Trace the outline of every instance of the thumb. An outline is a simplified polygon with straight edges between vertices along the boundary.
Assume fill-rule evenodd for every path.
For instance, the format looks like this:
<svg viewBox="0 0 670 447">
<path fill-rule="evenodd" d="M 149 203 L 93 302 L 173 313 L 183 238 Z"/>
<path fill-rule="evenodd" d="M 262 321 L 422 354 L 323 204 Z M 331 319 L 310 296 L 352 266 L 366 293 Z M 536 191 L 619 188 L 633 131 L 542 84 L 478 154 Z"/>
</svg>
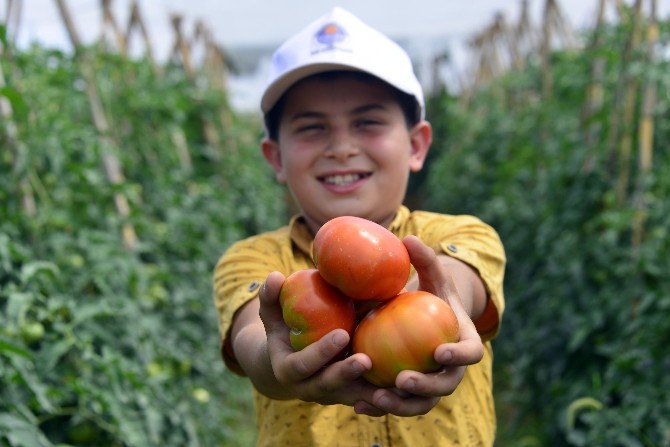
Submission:
<svg viewBox="0 0 670 447">
<path fill-rule="evenodd" d="M 444 288 L 447 278 L 442 266 L 433 250 L 422 242 L 418 237 L 412 235 L 404 238 L 403 242 L 408 251 L 410 257 L 410 261 L 416 270 L 419 280 L 419 287 L 420 289 L 434 294 L 443 298 L 447 298 L 448 294 Z"/>
<path fill-rule="evenodd" d="M 282 311 L 279 301 L 279 294 L 285 278 L 280 272 L 272 272 L 267 277 L 259 293 L 259 300 L 260 304 L 259 311 L 259 315 L 264 325 L 267 334 L 274 333 L 281 331 L 286 331 L 286 327 L 283 320 Z"/>
</svg>

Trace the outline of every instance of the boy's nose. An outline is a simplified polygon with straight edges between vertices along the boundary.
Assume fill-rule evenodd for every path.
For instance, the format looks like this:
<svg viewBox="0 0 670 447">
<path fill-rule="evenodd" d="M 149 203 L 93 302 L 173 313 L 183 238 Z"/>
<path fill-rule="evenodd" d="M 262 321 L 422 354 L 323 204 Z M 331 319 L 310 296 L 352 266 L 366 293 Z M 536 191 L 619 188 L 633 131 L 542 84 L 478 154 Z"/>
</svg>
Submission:
<svg viewBox="0 0 670 447">
<path fill-rule="evenodd" d="M 325 152 L 326 155 L 340 160 L 345 160 L 350 157 L 360 153 L 360 149 L 358 143 L 353 139 L 349 137 L 340 135 L 335 135 L 329 142 Z"/>
</svg>

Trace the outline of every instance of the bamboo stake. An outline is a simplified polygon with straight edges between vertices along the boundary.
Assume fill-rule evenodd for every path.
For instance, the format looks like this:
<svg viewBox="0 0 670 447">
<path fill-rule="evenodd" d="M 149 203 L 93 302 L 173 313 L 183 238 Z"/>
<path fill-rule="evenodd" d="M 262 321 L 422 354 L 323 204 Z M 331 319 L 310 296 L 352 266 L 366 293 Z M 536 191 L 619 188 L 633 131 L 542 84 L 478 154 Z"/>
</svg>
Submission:
<svg viewBox="0 0 670 447">
<path fill-rule="evenodd" d="M 96 87 L 94 71 L 85 53 L 81 51 L 82 45 L 79 35 L 70 15 L 69 10 L 64 0 L 56 0 L 59 11 L 80 64 L 81 70 L 85 83 L 85 89 L 91 110 L 92 119 L 98 134 L 102 149 L 103 165 L 109 181 L 114 185 L 120 185 L 125 181 L 121 166 L 112 150 L 117 147 L 110 134 L 109 122 L 104 112 L 102 100 Z M 122 235 L 124 246 L 129 249 L 134 249 L 137 245 L 137 237 L 133 225 L 125 221 L 122 228 Z M 120 193 L 114 193 L 114 200 L 117 211 L 121 218 L 125 220 L 130 216 L 130 207 L 126 196 Z"/>
<path fill-rule="evenodd" d="M 550 23 L 553 0 L 546 0 L 543 17 L 543 30 L 540 46 L 541 89 L 542 97 L 546 102 L 550 97 L 553 89 L 553 77 L 551 71 L 550 58 L 552 35 L 552 28 Z"/>
<path fill-rule="evenodd" d="M 145 49 L 145 55 L 148 59 L 155 73 L 159 75 L 160 71 L 154 57 L 152 44 L 143 18 L 141 14 L 136 0 L 133 0 L 131 6 L 131 11 L 129 20 L 125 35 L 126 48 L 130 43 L 133 31 L 139 29 Z"/>
<path fill-rule="evenodd" d="M 624 64 L 622 68 L 622 78 L 624 81 L 624 99 L 622 121 L 621 125 L 622 131 L 619 141 L 618 154 L 618 160 L 619 174 L 617 178 L 616 191 L 616 197 L 618 205 L 623 205 L 627 197 L 627 193 L 629 185 L 630 171 L 630 165 L 632 149 L 632 134 L 635 104 L 638 85 L 637 79 L 628 72 L 629 68 L 629 64 L 633 57 L 634 52 L 638 46 L 640 40 L 642 16 L 641 10 L 642 0 L 636 0 L 634 6 L 634 14 L 631 35 L 626 48 L 624 56 Z"/>
<path fill-rule="evenodd" d="M 195 82 L 196 74 L 192 58 L 191 48 L 184 35 L 182 29 L 182 17 L 177 14 L 173 14 L 171 18 L 172 27 L 175 34 L 175 40 L 171 54 L 171 60 L 180 62 L 190 80 Z M 209 145 L 214 148 L 221 148 L 221 139 L 216 127 L 212 121 L 203 116 L 203 132 L 206 140 Z M 198 40 L 202 31 L 202 24 L 194 31 L 194 40 Z"/>
<path fill-rule="evenodd" d="M 528 25 L 528 0 L 522 0 L 522 4 L 520 16 L 517 26 L 510 29 L 508 39 L 511 56 L 511 66 L 513 70 L 518 71 L 522 70 L 525 66 L 525 62 L 524 45 L 523 41 L 525 37 L 526 29 Z"/>
<path fill-rule="evenodd" d="M 101 0 L 101 6 L 103 13 L 103 21 L 101 29 L 101 40 L 103 41 L 108 32 L 111 32 L 112 37 L 115 41 L 116 47 L 122 55 L 126 55 L 126 39 L 119 26 L 114 15 L 111 10 L 111 0 Z"/>
<path fill-rule="evenodd" d="M 606 62 L 604 57 L 598 55 L 592 59 L 592 63 L 590 71 L 590 80 L 586 92 L 586 96 L 581 115 L 581 125 L 586 145 L 590 147 L 594 143 L 601 128 L 599 123 L 591 122 L 593 116 L 602 107 L 604 95 L 602 83 L 604 78 Z M 603 46 L 603 35 L 605 4 L 607 0 L 599 0 L 595 26 L 593 30 L 592 39 L 586 52 L 593 54 Z"/>
<path fill-rule="evenodd" d="M 644 81 L 641 116 L 638 137 L 638 165 L 639 169 L 634 200 L 635 213 L 632 231 L 632 247 L 637 252 L 644 237 L 644 225 L 647 217 L 645 196 L 648 178 L 651 169 L 653 153 L 654 110 L 657 97 L 657 81 L 648 75 Z M 657 16 L 657 0 L 650 0 L 650 14 L 646 37 L 646 62 L 652 64 L 655 60 L 655 49 L 659 39 L 659 30 Z"/>
<path fill-rule="evenodd" d="M 6 6 L 5 20 L 7 35 L 7 41 L 13 46 L 15 45 L 21 20 L 23 7 L 23 0 L 8 0 Z"/>
<path fill-rule="evenodd" d="M 194 79 L 195 75 L 195 71 L 193 67 L 190 50 L 188 45 L 184 37 L 181 26 L 183 18 L 177 14 L 173 14 L 171 18 L 172 27 L 175 34 L 175 40 L 171 54 L 172 59 L 179 59 L 188 77 Z"/>
<path fill-rule="evenodd" d="M 576 41 L 572 27 L 566 18 L 555 0 L 551 0 L 548 4 L 549 10 L 549 23 L 556 32 L 556 35 L 562 43 L 563 47 L 568 48 L 574 48 L 576 44 Z"/>
<path fill-rule="evenodd" d="M 538 46 L 538 37 L 531 24 L 528 2 L 527 0 L 522 0 L 522 7 L 520 17 L 517 28 L 519 46 L 522 48 L 521 53 L 523 57 L 523 66 L 519 68 L 525 68 L 525 58 L 535 51 Z"/>
</svg>

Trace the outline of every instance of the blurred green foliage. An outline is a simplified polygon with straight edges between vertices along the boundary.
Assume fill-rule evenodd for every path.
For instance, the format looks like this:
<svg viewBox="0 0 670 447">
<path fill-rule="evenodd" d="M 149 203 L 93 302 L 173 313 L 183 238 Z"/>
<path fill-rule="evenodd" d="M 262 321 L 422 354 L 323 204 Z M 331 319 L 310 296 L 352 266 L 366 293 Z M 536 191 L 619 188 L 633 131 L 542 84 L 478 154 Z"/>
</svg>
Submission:
<svg viewBox="0 0 670 447">
<path fill-rule="evenodd" d="M 552 55 L 553 92 L 550 98 L 541 98 L 541 71 L 537 62 L 529 59 L 527 68 L 499 79 L 476 92 L 466 107 L 461 99 L 445 93 L 431 101 L 429 116 L 437 134 L 427 173 L 415 189 L 426 198 L 420 205 L 442 212 L 475 214 L 498 229 L 509 257 L 505 285 L 507 304 L 501 334 L 494 342 L 496 395 L 500 446 L 670 446 L 670 438 L 670 250 L 670 151 L 670 65 L 666 55 L 670 39 L 670 22 L 661 22 L 661 37 L 657 49 L 658 60 L 648 62 L 638 56 L 632 64 L 624 66 L 620 57 L 631 26 L 625 22 L 604 30 L 604 46 L 593 51 L 561 51 Z M 619 139 L 612 150 L 607 144 L 611 113 L 621 92 L 620 75 L 628 73 L 642 83 L 647 80 L 656 82 L 658 94 L 653 112 L 654 122 L 653 167 L 648 175 L 642 177 L 637 162 L 642 94 L 637 89 L 633 129 L 620 129 L 632 136 L 633 154 L 630 160 L 631 180 L 622 204 L 616 198 L 616 185 L 620 170 Z M 607 69 L 601 85 L 605 96 L 602 105 L 587 123 L 581 119 L 592 62 L 596 56 L 605 56 Z M 644 236 L 639 246 L 633 243 L 632 229 L 640 208 L 645 212 Z M 585 123 L 595 129 L 597 137 L 591 142 L 586 138 Z"/>
<path fill-rule="evenodd" d="M 86 50 L 111 128 L 109 139 L 100 138 L 93 125 L 80 63 L 70 54 L 34 47 L 1 60 L 7 86 L 1 93 L 12 105 L 16 138 L 0 131 L 0 311 L 0 446 L 98 445 L 123 446 L 175 446 L 252 445 L 255 429 L 249 382 L 225 371 L 219 355 L 218 332 L 211 292 L 211 274 L 218 257 L 231 242 L 250 234 L 285 223 L 284 192 L 277 186 L 258 149 L 260 123 L 231 113 L 224 93 L 209 87 L 205 79 L 190 81 L 179 67 L 165 67 L 158 75 L 147 61 L 134 61 L 92 48 Z M 119 185 L 111 185 L 102 166 L 102 153 L 115 154 L 126 178 Z M 121 236 L 123 224 L 132 224 L 140 241 L 135 250 L 124 249 Z M 118 216 L 113 198 L 116 192 L 127 196 L 131 211 L 127 220 Z M 32 217 L 25 212 L 23 184 L 27 184 L 37 206 Z M 190 157 L 190 164 L 176 151 L 178 135 L 182 135 Z M 220 145 L 205 138 L 205 122 L 219 135 Z"/>
</svg>

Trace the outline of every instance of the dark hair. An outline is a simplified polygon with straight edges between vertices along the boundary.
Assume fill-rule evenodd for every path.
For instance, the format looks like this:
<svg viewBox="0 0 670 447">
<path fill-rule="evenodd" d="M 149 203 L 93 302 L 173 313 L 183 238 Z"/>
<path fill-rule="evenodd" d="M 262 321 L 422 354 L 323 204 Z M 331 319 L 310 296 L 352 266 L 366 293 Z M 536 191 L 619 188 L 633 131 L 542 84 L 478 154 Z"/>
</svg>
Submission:
<svg viewBox="0 0 670 447">
<path fill-rule="evenodd" d="M 275 104 L 264 116 L 264 120 L 267 136 L 271 139 L 278 140 L 279 125 L 283 112 L 288 92 L 301 82 L 310 79 L 326 80 L 330 81 L 344 77 L 349 77 L 366 82 L 380 82 L 387 86 L 392 92 L 404 115 L 407 126 L 412 127 L 419 122 L 421 115 L 421 108 L 415 97 L 400 90 L 371 74 L 359 71 L 335 70 L 314 74 L 302 79 L 295 84 L 284 93 Z"/>
</svg>

